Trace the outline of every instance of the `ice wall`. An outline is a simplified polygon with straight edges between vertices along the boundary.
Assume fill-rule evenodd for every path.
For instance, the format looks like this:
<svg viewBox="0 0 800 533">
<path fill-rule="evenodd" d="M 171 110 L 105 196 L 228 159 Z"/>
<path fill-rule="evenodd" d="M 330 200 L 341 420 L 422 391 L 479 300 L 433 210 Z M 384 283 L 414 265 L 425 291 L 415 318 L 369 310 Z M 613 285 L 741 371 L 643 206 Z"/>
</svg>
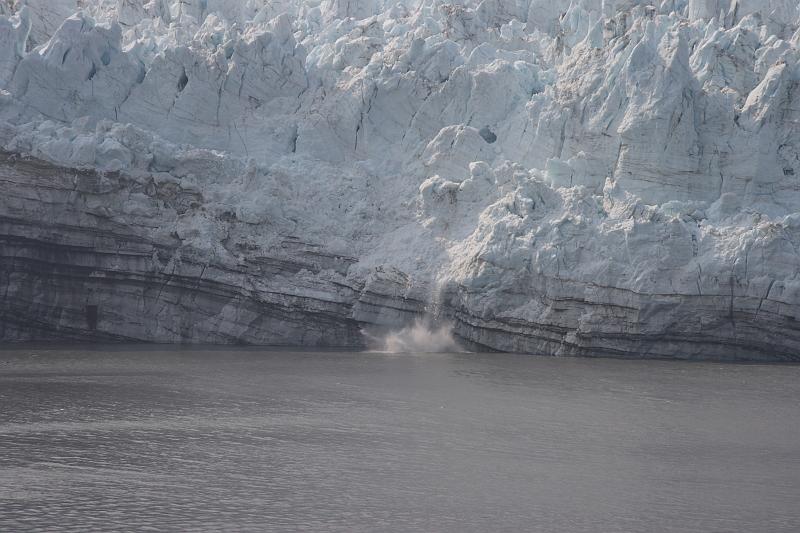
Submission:
<svg viewBox="0 0 800 533">
<path fill-rule="evenodd" d="M 800 173 L 798 62 L 800 10 L 791 0 L 514 0 L 389 2 L 381 0 L 266 1 L 190 0 L 28 0 L 0 3 L 0 144 L 8 156 L 29 156 L 56 167 L 101 175 L 120 196 L 131 183 L 169 183 L 200 196 L 179 212 L 166 205 L 156 186 L 105 201 L 102 224 L 132 226 L 144 237 L 156 231 L 135 217 L 144 211 L 170 239 L 168 257 L 140 268 L 166 268 L 182 257 L 229 272 L 265 257 L 296 260 L 315 249 L 314 266 L 280 274 L 281 290 L 306 296 L 323 286 L 342 282 L 356 292 L 340 299 L 342 320 L 393 327 L 409 322 L 436 295 L 459 337 L 491 348 L 556 353 L 694 356 L 796 355 L 798 348 Z M 17 210 L 13 194 L 0 202 L 0 213 L 16 223 L 6 233 L 24 235 L 24 221 L 44 218 L 52 208 L 44 200 Z M 155 325 L 130 329 L 131 338 L 202 340 L 192 329 L 171 335 Z M 85 199 L 67 195 L 62 225 L 100 224 L 81 215 Z M 19 293 L 18 309 L 36 301 L 35 279 L 14 282 L 6 275 L 7 290 Z M 131 328 L 145 295 L 132 296 L 130 315 L 113 323 L 115 328 Z M 41 195 L 42 184 L 18 183 L 20 196 Z M 335 267 L 318 257 L 347 257 L 346 267 Z M 244 336 L 247 342 L 270 342 L 268 332 Z M 320 342 L 300 335 L 297 343 Z M 20 252 L 7 244 L 6 257 Z M 21 324 L 12 335 L 26 336 Z"/>
</svg>

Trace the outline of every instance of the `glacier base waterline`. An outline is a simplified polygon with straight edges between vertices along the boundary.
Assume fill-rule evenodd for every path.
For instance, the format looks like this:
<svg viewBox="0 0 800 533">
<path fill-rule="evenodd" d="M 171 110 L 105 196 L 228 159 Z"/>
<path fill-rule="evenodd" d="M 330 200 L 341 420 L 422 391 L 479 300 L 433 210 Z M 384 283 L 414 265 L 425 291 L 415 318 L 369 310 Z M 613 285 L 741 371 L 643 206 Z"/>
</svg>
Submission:
<svg viewBox="0 0 800 533">
<path fill-rule="evenodd" d="M 103 213 L 123 204 L 131 194 L 141 194 L 168 225 L 175 212 L 203 199 L 189 191 L 115 173 L 70 170 L 5 154 L 0 170 L 6 189 L 3 200 L 7 213 L 0 221 L 0 269 L 4 295 L 0 334 L 5 341 L 63 340 L 177 342 L 358 347 L 369 346 L 363 328 L 391 329 L 429 313 L 427 297 L 406 292 L 410 281 L 395 271 L 374 270 L 362 278 L 350 275 L 347 267 L 358 259 L 327 254 L 319 243 L 304 243 L 287 235 L 278 248 L 249 250 L 232 263 L 187 253 L 176 235 L 155 230 L 163 221 L 144 214 L 120 222 Z M 800 333 L 793 316 L 765 309 L 763 299 L 741 295 L 646 295 L 618 288 L 541 278 L 531 280 L 532 294 L 504 295 L 506 304 L 517 298 L 546 299 L 549 312 L 538 321 L 512 316 L 495 316 L 472 310 L 470 293 L 462 286 L 449 286 L 439 296 L 438 313 L 447 317 L 458 339 L 493 350 L 562 355 L 792 360 L 800 342 Z M 247 225 L 231 219 L 229 232 L 248 231 Z"/>
</svg>

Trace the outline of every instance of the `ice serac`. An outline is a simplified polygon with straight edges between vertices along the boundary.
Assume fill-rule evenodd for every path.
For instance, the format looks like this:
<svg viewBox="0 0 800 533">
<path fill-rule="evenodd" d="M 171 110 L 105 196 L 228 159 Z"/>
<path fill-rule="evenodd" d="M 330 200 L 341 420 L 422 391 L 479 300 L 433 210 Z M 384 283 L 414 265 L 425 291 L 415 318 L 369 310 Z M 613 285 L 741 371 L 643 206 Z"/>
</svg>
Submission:
<svg viewBox="0 0 800 533">
<path fill-rule="evenodd" d="M 0 340 L 82 339 L 362 346 L 379 331 L 447 322 L 460 341 L 479 348 L 563 355 L 800 360 L 800 10 L 793 0 L 500 0 L 466 1 L 300 0 L 6 0 L 0 3 L 0 278 Z"/>
</svg>

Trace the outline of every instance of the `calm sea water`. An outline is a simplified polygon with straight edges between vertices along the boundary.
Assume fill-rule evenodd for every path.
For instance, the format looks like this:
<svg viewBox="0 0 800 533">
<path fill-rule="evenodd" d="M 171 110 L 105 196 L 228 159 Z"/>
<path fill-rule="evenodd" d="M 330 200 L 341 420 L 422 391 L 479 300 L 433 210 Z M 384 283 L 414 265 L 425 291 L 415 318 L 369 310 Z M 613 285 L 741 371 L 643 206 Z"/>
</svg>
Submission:
<svg viewBox="0 0 800 533">
<path fill-rule="evenodd" d="M 0 351 L 0 531 L 210 530 L 219 531 L 634 532 L 755 532 L 800 531 L 800 366 L 703 364 L 674 362 L 567 359 L 491 354 L 390 355 L 386 354 L 285 352 L 244 349 L 117 348 L 59 350 L 44 348 Z"/>
</svg>

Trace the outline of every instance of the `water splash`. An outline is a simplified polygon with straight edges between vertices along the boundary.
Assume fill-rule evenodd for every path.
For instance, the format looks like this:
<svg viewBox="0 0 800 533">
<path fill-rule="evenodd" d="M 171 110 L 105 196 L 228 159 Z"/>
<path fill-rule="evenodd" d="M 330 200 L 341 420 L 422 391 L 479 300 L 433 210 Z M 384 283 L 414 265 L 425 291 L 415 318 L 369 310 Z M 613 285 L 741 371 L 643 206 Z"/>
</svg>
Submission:
<svg viewBox="0 0 800 533">
<path fill-rule="evenodd" d="M 363 331 L 368 341 L 368 350 L 390 353 L 422 353 L 459 352 L 464 350 L 453 337 L 451 325 L 447 322 L 433 321 L 418 318 L 413 324 L 381 336 L 376 336 Z"/>
</svg>

